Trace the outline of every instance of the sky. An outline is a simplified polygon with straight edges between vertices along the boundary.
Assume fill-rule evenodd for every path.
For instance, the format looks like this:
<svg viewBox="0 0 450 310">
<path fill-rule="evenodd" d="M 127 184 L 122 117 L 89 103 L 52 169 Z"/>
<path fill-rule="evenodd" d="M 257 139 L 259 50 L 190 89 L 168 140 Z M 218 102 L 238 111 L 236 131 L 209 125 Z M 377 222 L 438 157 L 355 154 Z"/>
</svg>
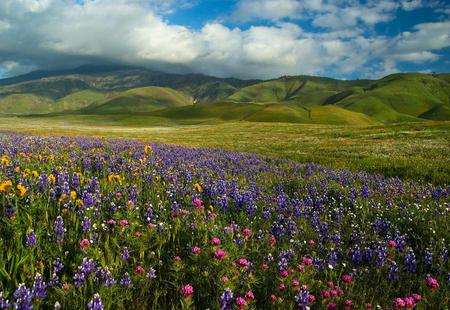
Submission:
<svg viewBox="0 0 450 310">
<path fill-rule="evenodd" d="M 223 77 L 268 79 L 286 75 L 317 75 L 343 79 L 378 78 L 397 72 L 450 72 L 450 0 L 367 0 L 363 1 L 345 0 L 0 0 L 0 78 L 9 77 L 40 69 L 65 69 L 87 64 L 123 64 L 176 73 L 200 73 Z"/>
</svg>

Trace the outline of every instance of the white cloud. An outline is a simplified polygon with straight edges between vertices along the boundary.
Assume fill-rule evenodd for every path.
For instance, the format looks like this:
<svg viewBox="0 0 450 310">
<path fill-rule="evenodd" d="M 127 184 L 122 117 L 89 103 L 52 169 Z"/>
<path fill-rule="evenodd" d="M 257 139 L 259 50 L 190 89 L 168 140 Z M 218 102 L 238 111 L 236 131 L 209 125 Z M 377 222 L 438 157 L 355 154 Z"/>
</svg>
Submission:
<svg viewBox="0 0 450 310">
<path fill-rule="evenodd" d="M 305 9 L 316 12 L 329 12 L 315 17 L 314 22 L 320 22 L 333 30 L 326 32 L 309 32 L 292 22 L 275 22 L 270 26 L 254 26 L 247 29 L 232 28 L 218 22 L 211 22 L 196 30 L 167 22 L 162 16 L 160 4 L 163 0 L 85 0 L 84 3 L 67 0 L 0 0 L 0 61 L 7 70 L 7 74 L 11 75 L 32 67 L 69 67 L 91 62 L 106 61 L 147 66 L 163 70 L 182 72 L 197 72 L 220 76 L 234 76 L 244 78 L 273 78 L 281 75 L 312 74 L 342 75 L 361 71 L 372 75 L 395 71 L 399 62 L 411 62 L 420 63 L 437 60 L 440 56 L 436 51 L 450 45 L 450 22 L 419 24 L 409 32 L 405 32 L 394 38 L 389 38 L 368 33 L 355 25 L 362 24 L 369 25 L 390 17 L 396 5 L 391 1 L 367 1 L 364 7 L 355 2 L 341 11 L 331 12 L 336 3 L 330 1 L 326 3 L 319 0 L 303 1 L 272 0 L 284 2 L 286 11 L 280 10 L 278 16 L 286 15 L 289 8 L 301 4 L 300 14 L 309 14 Z M 338 27 L 340 19 L 332 20 L 338 16 L 345 19 L 346 28 Z M 370 13 L 362 12 L 365 7 L 370 7 Z M 269 5 L 266 10 L 267 16 L 272 11 Z M 375 68 L 368 63 L 379 63 Z M 257 5 L 257 1 L 249 1 L 253 5 Z"/>
</svg>

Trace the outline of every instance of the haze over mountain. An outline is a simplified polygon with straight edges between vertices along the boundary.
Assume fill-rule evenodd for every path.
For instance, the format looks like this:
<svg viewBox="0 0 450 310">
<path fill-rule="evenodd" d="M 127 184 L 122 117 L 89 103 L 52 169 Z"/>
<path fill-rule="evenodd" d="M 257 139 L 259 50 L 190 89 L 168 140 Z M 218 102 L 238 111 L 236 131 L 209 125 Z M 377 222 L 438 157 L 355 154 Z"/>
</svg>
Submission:
<svg viewBox="0 0 450 310">
<path fill-rule="evenodd" d="M 248 121 L 341 124 L 364 124 L 430 120 L 450 120 L 450 74 L 435 74 L 407 73 L 390 75 L 378 80 L 338 80 L 329 78 L 309 76 L 285 76 L 270 80 L 244 80 L 233 78 L 220 78 L 199 74 L 173 74 L 136 67 L 87 65 L 73 69 L 57 71 L 37 71 L 21 76 L 0 80 L 0 114 L 20 116 L 31 115 L 98 115 L 125 116 L 136 115 L 169 120 L 176 123 L 199 123 L 210 121 L 244 120 Z"/>
</svg>

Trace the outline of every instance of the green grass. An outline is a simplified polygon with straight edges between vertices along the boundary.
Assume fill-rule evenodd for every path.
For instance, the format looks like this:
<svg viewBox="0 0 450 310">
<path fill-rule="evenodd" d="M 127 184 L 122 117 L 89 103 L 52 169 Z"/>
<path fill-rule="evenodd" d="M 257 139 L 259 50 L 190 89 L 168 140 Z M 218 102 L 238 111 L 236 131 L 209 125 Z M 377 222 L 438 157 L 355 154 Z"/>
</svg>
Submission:
<svg viewBox="0 0 450 310">
<path fill-rule="evenodd" d="M 87 116 L 32 117 L 0 118 L 0 129 L 22 131 L 38 134 L 65 135 L 88 135 L 127 138 L 189 146 L 218 148 L 257 153 L 304 162 L 314 162 L 326 166 L 379 173 L 389 176 L 397 176 L 441 184 L 450 181 L 450 122 L 425 122 L 384 125 L 345 126 L 278 123 L 230 122 L 217 123 L 213 120 L 209 120 L 200 125 L 181 126 L 164 118 L 141 116 L 123 116 L 119 115 Z"/>
</svg>

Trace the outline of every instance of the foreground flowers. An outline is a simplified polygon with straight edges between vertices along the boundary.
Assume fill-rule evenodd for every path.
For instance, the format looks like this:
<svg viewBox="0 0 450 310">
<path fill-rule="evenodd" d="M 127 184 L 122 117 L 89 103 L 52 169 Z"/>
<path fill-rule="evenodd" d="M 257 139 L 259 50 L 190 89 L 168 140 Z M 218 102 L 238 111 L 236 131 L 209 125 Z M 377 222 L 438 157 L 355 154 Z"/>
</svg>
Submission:
<svg viewBox="0 0 450 310">
<path fill-rule="evenodd" d="M 135 309 L 164 308 L 258 309 L 267 308 L 292 309 L 327 309 L 422 308 L 445 309 L 450 296 L 449 254 L 450 190 L 449 186 L 435 186 L 363 173 L 343 171 L 244 154 L 206 149 L 194 149 L 161 145 L 146 145 L 130 141 L 113 141 L 84 138 L 40 138 L 4 133 L 0 138 L 1 165 L 0 170 L 0 245 L 3 249 L 0 261 L 0 309 L 36 309 L 54 307 L 58 309 Z"/>
</svg>

